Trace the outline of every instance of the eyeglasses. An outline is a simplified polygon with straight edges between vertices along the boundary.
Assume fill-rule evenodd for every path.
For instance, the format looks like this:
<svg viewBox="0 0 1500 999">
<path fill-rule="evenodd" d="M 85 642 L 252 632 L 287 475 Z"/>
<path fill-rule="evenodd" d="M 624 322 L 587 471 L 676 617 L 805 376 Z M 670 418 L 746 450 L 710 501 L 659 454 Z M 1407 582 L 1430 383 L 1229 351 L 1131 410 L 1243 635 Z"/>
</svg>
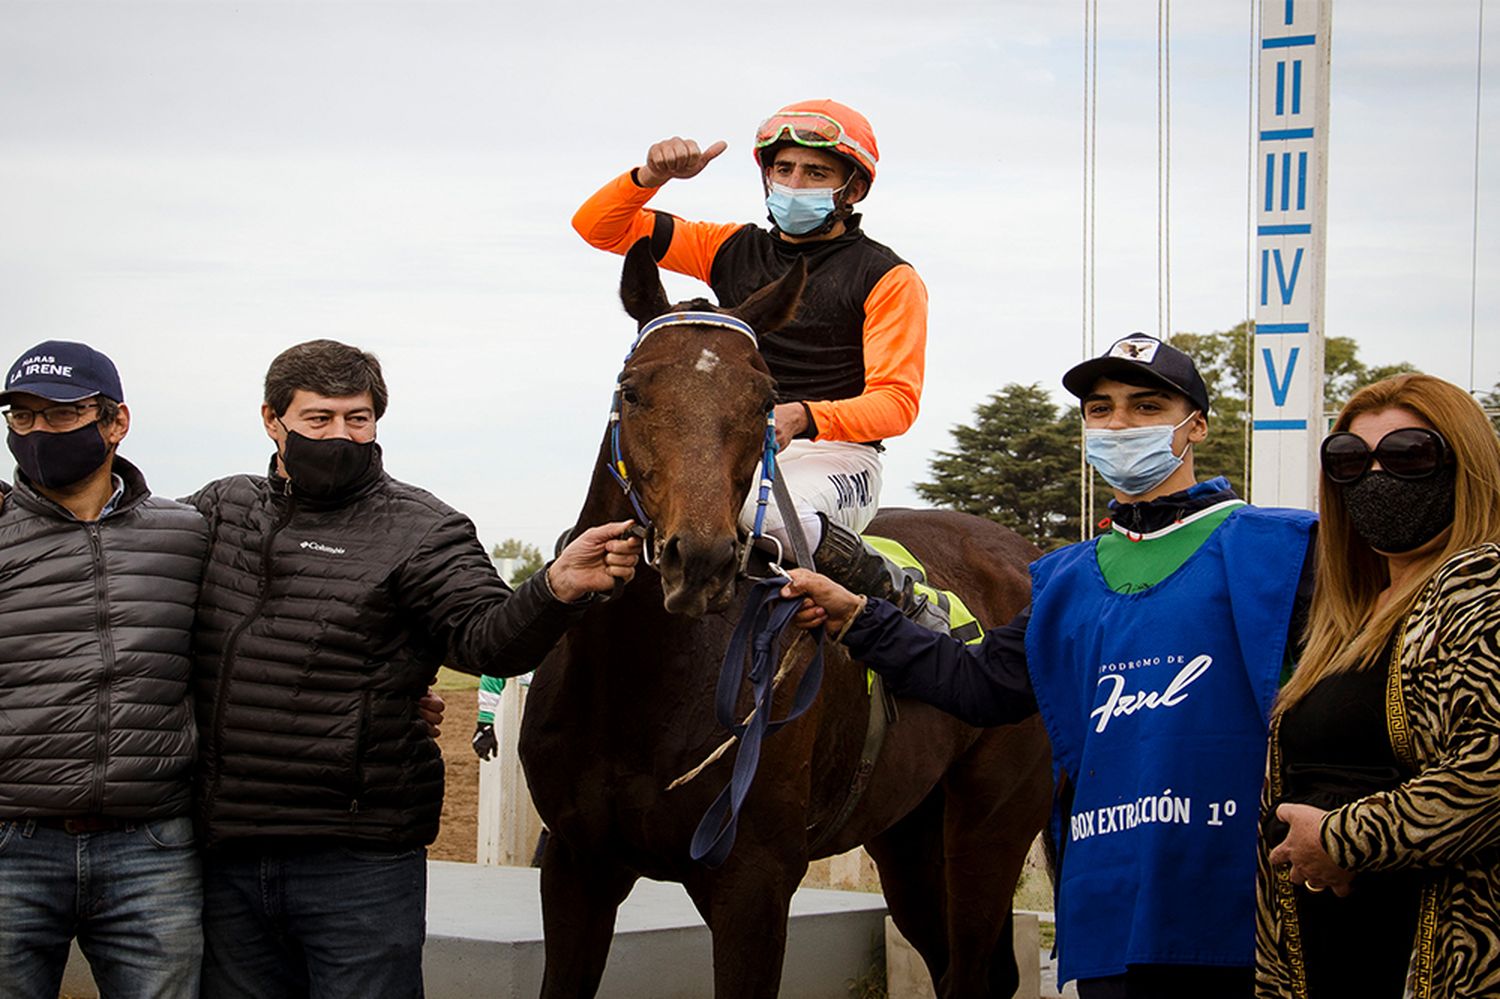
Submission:
<svg viewBox="0 0 1500 999">
<path fill-rule="evenodd" d="M 3 414 L 6 422 L 11 429 L 22 432 L 32 430 L 39 416 L 52 430 L 67 430 L 77 426 L 83 421 L 84 415 L 92 409 L 99 409 L 99 402 L 61 404 L 38 410 L 14 407 L 7 408 Z"/>
<path fill-rule="evenodd" d="M 872 169 L 876 163 L 875 157 L 845 132 L 841 124 L 834 119 L 817 112 L 795 112 L 789 111 L 776 114 L 764 120 L 756 130 L 755 147 L 760 149 L 787 138 L 800 145 L 819 148 L 843 145 L 848 147 Z"/>
<path fill-rule="evenodd" d="M 1432 476 L 1453 460 L 1451 449 L 1439 433 L 1425 428 L 1402 428 L 1387 433 L 1372 450 L 1360 436 L 1347 432 L 1335 432 L 1323 440 L 1320 453 L 1323 472 L 1331 482 L 1342 485 L 1356 482 L 1370 470 L 1373 460 L 1378 460 L 1383 470 L 1400 479 L 1417 480 Z"/>
</svg>

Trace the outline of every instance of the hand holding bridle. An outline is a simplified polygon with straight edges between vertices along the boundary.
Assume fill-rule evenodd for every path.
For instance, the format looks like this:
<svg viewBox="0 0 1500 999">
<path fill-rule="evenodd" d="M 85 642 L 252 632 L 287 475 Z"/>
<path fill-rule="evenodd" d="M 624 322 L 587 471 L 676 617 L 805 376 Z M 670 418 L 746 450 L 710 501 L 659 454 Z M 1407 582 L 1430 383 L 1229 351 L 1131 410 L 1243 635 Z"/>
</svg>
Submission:
<svg viewBox="0 0 1500 999">
<path fill-rule="evenodd" d="M 633 576 L 642 548 L 641 537 L 629 532 L 634 522 L 627 521 L 599 525 L 585 530 L 570 542 L 547 569 L 547 582 L 556 598 L 565 602 L 574 602 L 591 593 L 611 591 L 617 578 L 628 582 Z"/>
</svg>

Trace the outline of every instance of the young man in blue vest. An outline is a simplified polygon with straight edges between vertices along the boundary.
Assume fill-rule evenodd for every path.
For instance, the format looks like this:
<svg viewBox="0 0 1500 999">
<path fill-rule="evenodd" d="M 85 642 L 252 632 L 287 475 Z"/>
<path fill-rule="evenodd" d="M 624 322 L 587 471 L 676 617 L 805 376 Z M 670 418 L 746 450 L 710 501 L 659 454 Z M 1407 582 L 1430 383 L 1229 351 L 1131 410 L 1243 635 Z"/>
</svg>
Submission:
<svg viewBox="0 0 1500 999">
<path fill-rule="evenodd" d="M 894 692 L 935 704 L 976 725 L 1010 724 L 1040 709 L 1051 739 L 1061 790 L 1053 831 L 1060 853 L 1057 892 L 1059 981 L 1078 980 L 1080 999 L 1248 997 L 1252 994 L 1256 824 L 1269 714 L 1288 649 L 1305 613 L 1312 513 L 1252 508 L 1236 497 L 1224 477 L 1196 482 L 1192 448 L 1207 437 L 1208 393 L 1190 357 L 1152 337 L 1136 333 L 1066 373 L 1062 384 L 1081 401 L 1088 461 L 1114 489 L 1111 530 L 1102 537 L 1054 551 L 1032 565 L 1033 605 L 975 646 L 914 626 L 882 600 L 866 600 L 815 574 L 796 569 L 786 594 L 809 597 L 798 623 L 830 625 L 856 658 L 881 673 Z"/>
</svg>

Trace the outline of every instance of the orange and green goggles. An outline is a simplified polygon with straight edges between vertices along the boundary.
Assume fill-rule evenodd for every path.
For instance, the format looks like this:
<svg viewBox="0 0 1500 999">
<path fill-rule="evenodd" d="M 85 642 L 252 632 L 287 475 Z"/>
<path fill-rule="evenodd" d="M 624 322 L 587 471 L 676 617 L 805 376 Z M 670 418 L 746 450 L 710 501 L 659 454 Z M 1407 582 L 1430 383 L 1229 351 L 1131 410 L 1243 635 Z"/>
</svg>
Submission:
<svg viewBox="0 0 1500 999">
<path fill-rule="evenodd" d="M 794 111 L 782 111 L 764 120 L 756 130 L 755 149 L 761 149 L 780 141 L 789 140 L 800 145 L 817 148 L 844 147 L 857 156 L 872 172 L 876 165 L 876 158 L 845 132 L 841 124 L 829 116 L 816 112 Z"/>
</svg>

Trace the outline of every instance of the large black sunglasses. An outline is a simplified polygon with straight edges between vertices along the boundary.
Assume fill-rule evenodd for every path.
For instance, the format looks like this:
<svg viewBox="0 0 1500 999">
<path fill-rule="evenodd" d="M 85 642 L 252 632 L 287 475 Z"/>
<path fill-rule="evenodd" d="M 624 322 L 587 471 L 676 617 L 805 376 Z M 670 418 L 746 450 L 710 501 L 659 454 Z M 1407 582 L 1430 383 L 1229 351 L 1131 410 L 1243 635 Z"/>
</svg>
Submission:
<svg viewBox="0 0 1500 999">
<path fill-rule="evenodd" d="M 1435 431 L 1424 428 L 1402 428 L 1387 433 L 1372 450 L 1360 436 L 1349 432 L 1336 432 L 1326 437 L 1321 446 L 1321 464 L 1325 475 L 1333 484 L 1349 484 L 1359 480 L 1370 470 L 1373 460 L 1378 460 L 1382 469 L 1395 477 L 1408 480 L 1418 480 L 1432 476 L 1453 460 L 1451 450 L 1444 438 Z"/>
</svg>

